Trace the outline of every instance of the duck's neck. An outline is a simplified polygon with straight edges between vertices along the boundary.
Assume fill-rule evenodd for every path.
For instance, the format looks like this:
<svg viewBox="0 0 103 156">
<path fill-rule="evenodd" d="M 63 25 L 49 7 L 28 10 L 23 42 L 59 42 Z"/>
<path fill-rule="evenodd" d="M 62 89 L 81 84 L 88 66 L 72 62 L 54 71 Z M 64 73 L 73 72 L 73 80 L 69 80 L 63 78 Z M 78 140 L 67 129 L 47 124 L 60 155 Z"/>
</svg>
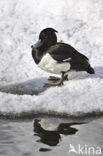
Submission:
<svg viewBox="0 0 103 156">
<path fill-rule="evenodd" d="M 48 47 L 46 47 L 42 45 L 43 46 L 41 46 L 37 48 L 33 48 L 32 51 L 32 56 L 36 64 L 38 64 L 41 60 L 43 56 L 46 52 L 46 49 L 47 51 Z"/>
<path fill-rule="evenodd" d="M 48 48 L 52 46 L 53 45 L 55 44 L 52 43 L 47 44 L 45 47 L 45 45 L 41 45 L 40 47 L 32 49 L 32 56 L 34 60 L 36 63 L 37 64 L 40 62 L 44 54 L 45 56 L 46 53 Z"/>
</svg>

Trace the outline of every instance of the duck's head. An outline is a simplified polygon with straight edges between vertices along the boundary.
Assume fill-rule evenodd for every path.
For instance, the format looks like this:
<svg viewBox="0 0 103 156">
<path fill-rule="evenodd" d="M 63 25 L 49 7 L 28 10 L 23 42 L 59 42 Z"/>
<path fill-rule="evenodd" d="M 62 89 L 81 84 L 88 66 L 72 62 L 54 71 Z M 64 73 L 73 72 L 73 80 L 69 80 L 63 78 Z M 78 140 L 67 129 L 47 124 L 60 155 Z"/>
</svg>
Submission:
<svg viewBox="0 0 103 156">
<path fill-rule="evenodd" d="M 48 47 L 49 47 L 57 43 L 57 38 L 56 33 L 57 31 L 55 29 L 51 28 L 48 28 L 44 29 L 40 32 L 39 37 L 39 41 L 30 47 L 33 48 L 37 48 L 43 45 L 43 46 Z"/>
</svg>

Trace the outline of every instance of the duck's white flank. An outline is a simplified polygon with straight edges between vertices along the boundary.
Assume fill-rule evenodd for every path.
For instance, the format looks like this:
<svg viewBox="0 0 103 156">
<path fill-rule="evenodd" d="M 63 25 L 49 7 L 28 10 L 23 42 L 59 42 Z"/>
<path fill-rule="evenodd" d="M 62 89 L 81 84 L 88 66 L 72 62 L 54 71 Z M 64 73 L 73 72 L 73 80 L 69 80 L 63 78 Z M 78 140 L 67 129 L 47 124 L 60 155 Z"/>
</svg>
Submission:
<svg viewBox="0 0 103 156">
<path fill-rule="evenodd" d="M 69 71 L 67 70 L 69 70 L 71 66 L 69 62 L 59 63 L 50 56 L 51 55 L 47 53 L 41 60 L 39 64 L 38 65 L 40 68 L 48 72 L 56 74 L 61 74 L 62 71 L 67 72 Z"/>
<path fill-rule="evenodd" d="M 56 130 L 57 130 L 57 126 L 52 123 L 48 120 L 47 119 L 43 119 L 39 122 L 41 126 L 41 127 L 46 130 L 53 130 L 51 131 Z"/>
</svg>

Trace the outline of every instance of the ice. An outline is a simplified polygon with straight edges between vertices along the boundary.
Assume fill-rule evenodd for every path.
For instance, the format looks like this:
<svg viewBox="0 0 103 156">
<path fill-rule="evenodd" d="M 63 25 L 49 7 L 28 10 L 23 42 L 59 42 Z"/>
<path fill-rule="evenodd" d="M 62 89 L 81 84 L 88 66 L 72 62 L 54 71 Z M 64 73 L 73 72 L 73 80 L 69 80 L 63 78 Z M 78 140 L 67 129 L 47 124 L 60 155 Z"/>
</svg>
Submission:
<svg viewBox="0 0 103 156">
<path fill-rule="evenodd" d="M 79 0 L 60 0 L 59 1 L 53 0 L 21 0 L 4 0 L 0 2 L 0 114 L 8 115 L 7 114 L 21 115 L 24 113 L 37 113 L 59 114 L 76 115 L 80 116 L 89 113 L 103 113 L 103 42 L 103 0 L 85 0 L 87 1 Z M 50 74 L 38 68 L 34 62 L 31 55 L 31 47 L 38 39 L 39 32 L 46 27 L 52 27 L 58 30 L 58 40 L 62 41 L 69 44 L 73 46 L 80 52 L 86 55 L 90 60 L 90 62 L 94 68 L 96 73 L 95 75 L 90 75 L 84 72 L 75 73 L 71 73 L 68 81 L 64 83 L 64 86 L 60 87 L 54 87 L 46 89 L 42 86 L 47 82 L 48 77 Z"/>
</svg>

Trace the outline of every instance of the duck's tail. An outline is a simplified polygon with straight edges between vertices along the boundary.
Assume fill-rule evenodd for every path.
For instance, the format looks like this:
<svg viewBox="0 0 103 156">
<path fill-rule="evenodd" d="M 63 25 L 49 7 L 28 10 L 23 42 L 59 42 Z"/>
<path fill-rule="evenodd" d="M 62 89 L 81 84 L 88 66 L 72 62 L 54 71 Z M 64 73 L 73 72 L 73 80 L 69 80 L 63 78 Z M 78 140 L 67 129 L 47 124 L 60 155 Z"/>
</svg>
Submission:
<svg viewBox="0 0 103 156">
<path fill-rule="evenodd" d="M 94 70 L 88 62 L 88 68 L 85 70 L 90 74 L 95 74 L 95 71 Z"/>
</svg>

